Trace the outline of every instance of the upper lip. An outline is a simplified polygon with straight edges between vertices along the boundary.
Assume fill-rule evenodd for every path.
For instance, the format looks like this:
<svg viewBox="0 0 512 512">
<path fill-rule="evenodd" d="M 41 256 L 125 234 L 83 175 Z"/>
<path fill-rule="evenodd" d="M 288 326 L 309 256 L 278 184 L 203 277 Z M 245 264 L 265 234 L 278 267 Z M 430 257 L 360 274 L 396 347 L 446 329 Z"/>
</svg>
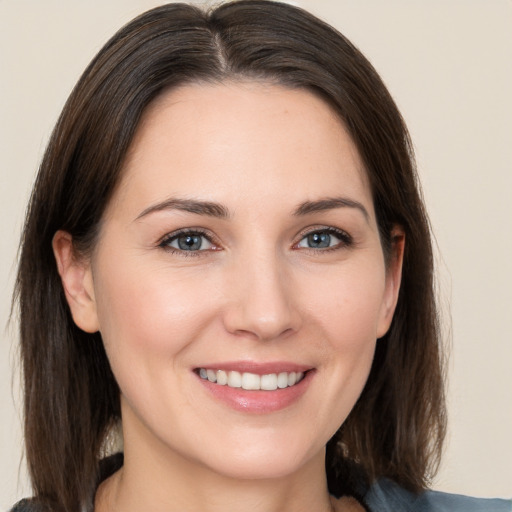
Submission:
<svg viewBox="0 0 512 512">
<path fill-rule="evenodd" d="M 204 368 L 205 369 L 232 371 L 237 371 L 241 373 L 251 373 L 259 375 L 263 375 L 286 372 L 305 372 L 314 368 L 310 365 L 306 365 L 293 362 L 281 361 L 267 362 L 245 361 L 228 361 L 224 362 L 206 363 L 203 365 L 198 365 L 196 369 Z"/>
</svg>

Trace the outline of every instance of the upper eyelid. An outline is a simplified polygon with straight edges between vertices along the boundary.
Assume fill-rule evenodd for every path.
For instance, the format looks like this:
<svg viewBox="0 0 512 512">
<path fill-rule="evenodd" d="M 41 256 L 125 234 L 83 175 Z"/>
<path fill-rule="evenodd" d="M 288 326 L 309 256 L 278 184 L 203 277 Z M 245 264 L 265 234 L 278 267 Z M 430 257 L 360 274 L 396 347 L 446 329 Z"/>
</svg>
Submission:
<svg viewBox="0 0 512 512">
<path fill-rule="evenodd" d="M 161 246 L 166 244 L 173 240 L 182 235 L 192 234 L 192 235 L 196 234 L 205 237 L 209 242 L 215 246 L 219 245 L 218 241 L 216 236 L 208 230 L 201 228 L 182 228 L 168 233 L 161 237 L 157 242 L 156 246 Z"/>
<path fill-rule="evenodd" d="M 353 238 L 351 234 L 347 231 L 343 229 L 337 227 L 326 225 L 319 225 L 315 226 L 310 226 L 300 231 L 296 236 L 299 240 L 308 235 L 313 233 L 320 232 L 330 232 L 336 234 L 342 235 L 346 237 Z"/>
</svg>

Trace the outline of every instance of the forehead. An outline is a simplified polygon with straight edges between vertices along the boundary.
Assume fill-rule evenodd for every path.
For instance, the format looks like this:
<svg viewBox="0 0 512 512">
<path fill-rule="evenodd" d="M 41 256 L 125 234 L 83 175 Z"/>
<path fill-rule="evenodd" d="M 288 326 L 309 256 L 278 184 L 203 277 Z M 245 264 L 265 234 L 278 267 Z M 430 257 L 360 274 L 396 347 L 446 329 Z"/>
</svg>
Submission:
<svg viewBox="0 0 512 512">
<path fill-rule="evenodd" d="M 132 188 L 147 202 L 159 200 L 161 194 L 173 194 L 181 196 L 198 196 L 202 198 L 225 202 L 235 197 L 274 196 L 278 201 L 316 199 L 307 195 L 328 196 L 337 193 L 364 194 L 369 200 L 369 190 L 365 171 L 358 153 L 343 123 L 328 104 L 316 95 L 304 89 L 291 89 L 282 86 L 251 82 L 234 82 L 221 84 L 190 84 L 165 92 L 150 105 L 143 116 L 127 156 L 120 189 L 125 193 Z"/>
</svg>

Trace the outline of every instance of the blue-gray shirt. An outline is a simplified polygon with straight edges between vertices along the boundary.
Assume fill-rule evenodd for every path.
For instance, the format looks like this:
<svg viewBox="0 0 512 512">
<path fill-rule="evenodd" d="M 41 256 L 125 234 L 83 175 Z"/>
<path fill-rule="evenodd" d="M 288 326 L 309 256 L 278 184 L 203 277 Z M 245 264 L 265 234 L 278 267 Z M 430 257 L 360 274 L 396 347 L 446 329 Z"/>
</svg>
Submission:
<svg viewBox="0 0 512 512">
<path fill-rule="evenodd" d="M 492 499 L 474 498 L 465 496 L 434 491 L 427 491 L 418 495 L 408 492 L 390 480 L 383 479 L 372 485 L 365 497 L 365 502 L 370 508 L 372 512 L 512 512 L 512 500 L 504 499 Z"/>
</svg>

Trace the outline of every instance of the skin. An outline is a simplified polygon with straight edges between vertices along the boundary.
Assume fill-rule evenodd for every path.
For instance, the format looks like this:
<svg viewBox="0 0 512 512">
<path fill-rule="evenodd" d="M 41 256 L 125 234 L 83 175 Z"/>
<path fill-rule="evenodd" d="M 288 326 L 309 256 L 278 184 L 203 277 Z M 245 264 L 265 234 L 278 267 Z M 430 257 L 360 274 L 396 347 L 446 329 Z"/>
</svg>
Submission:
<svg viewBox="0 0 512 512">
<path fill-rule="evenodd" d="M 54 252 L 75 323 L 87 332 L 100 331 L 121 392 L 125 454 L 125 466 L 99 488 L 96 500 L 97 510 L 196 511 L 239 510 L 262 511 L 359 510 L 359 506 L 349 499 L 335 500 L 327 494 L 324 467 L 325 445 L 349 414 L 366 382 L 378 338 L 388 331 L 398 296 L 404 236 L 396 227 L 390 265 L 385 265 L 371 194 L 361 159 L 342 123 L 322 100 L 308 92 L 273 85 L 243 82 L 218 85 L 194 84 L 167 92 L 147 109 L 132 144 L 119 185 L 105 213 L 97 244 L 90 258 L 75 257 L 70 235 L 59 230 L 54 239 Z M 287 361 L 314 369 L 305 392 L 288 407 L 269 413 L 249 413 L 234 409 L 212 396 L 193 370 L 198 367 L 239 360 L 256 362 Z M 171 198 L 222 204 L 228 216 L 220 217 L 168 207 L 147 212 Z M 202 230 L 202 250 L 184 252 L 170 236 L 182 229 Z M 304 212 L 297 214 L 299 206 L 328 198 L 342 198 L 351 204 Z M 328 248 L 309 247 L 311 232 L 331 236 Z M 341 236 L 327 230 L 341 230 Z"/>
</svg>

